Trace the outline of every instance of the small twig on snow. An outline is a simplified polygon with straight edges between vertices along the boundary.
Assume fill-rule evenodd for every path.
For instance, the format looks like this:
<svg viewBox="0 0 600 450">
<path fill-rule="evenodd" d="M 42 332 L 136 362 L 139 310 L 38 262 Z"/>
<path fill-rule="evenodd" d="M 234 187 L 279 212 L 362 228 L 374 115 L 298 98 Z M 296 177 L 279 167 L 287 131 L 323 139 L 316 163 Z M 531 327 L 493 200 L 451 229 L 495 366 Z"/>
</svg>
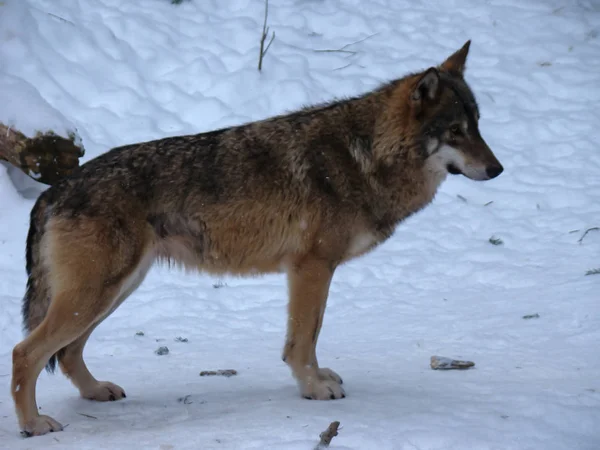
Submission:
<svg viewBox="0 0 600 450">
<path fill-rule="evenodd" d="M 335 71 L 342 70 L 352 65 L 352 63 L 349 63 L 345 65 L 332 70 Z"/>
<path fill-rule="evenodd" d="M 320 441 L 317 445 L 314 450 L 321 450 L 325 448 L 328 448 L 333 438 L 338 435 L 338 430 L 340 423 L 339 421 L 333 421 L 328 427 L 325 431 L 320 434 Z"/>
<path fill-rule="evenodd" d="M 238 372 L 234 369 L 226 369 L 222 370 L 218 370 L 214 371 L 212 370 L 208 370 L 200 372 L 200 376 L 218 376 L 229 377 L 237 375 Z"/>
<path fill-rule="evenodd" d="M 368 39 L 375 36 L 380 33 L 375 33 L 359 40 L 346 44 L 343 46 L 337 49 L 315 49 L 312 51 L 319 53 L 347 53 L 353 55 L 358 53 L 357 51 L 347 50 L 346 49 L 347 47 L 363 42 Z"/>
<path fill-rule="evenodd" d="M 590 227 L 592 228 L 587 229 L 578 241 L 579 244 L 581 244 L 587 234 L 591 231 L 600 231 L 600 227 Z"/>
<path fill-rule="evenodd" d="M 267 37 L 269 33 L 269 27 L 267 27 L 268 9 L 268 0 L 265 0 L 265 10 L 263 28 L 261 36 L 260 45 L 260 49 L 258 65 L 258 70 L 261 71 L 262 69 L 262 63 L 263 59 L 275 38 L 275 32 L 273 32 L 270 40 L 265 49 L 264 45 Z"/>
<path fill-rule="evenodd" d="M 55 14 L 48 12 L 47 13 L 47 14 L 57 19 L 66 23 L 68 23 L 74 26 L 75 25 L 73 22 L 66 19 Z"/>
<path fill-rule="evenodd" d="M 79 411 L 77 414 L 81 415 L 88 418 L 95 419 L 97 420 L 98 418 L 94 416 L 87 414 L 83 413 L 79 413 Z"/>
<path fill-rule="evenodd" d="M 313 50 L 314 52 L 323 53 L 345 53 L 353 55 L 357 54 L 357 51 L 345 50 L 342 48 L 339 49 L 317 49 Z"/>
<path fill-rule="evenodd" d="M 48 15 L 61 21 L 72 25 L 75 26 L 75 23 L 62 17 L 52 13 L 33 7 L 33 9 L 34 9 L 40 12 L 45 13 Z M 0 3 L 1 5 L 1 1 Z"/>
</svg>

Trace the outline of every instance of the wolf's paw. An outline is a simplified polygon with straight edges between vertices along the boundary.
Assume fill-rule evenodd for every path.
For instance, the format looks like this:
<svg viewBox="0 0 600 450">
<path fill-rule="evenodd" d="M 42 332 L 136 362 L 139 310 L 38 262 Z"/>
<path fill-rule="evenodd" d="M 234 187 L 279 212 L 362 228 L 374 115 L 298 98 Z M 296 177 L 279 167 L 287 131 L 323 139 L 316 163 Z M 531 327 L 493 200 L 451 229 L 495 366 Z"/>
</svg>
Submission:
<svg viewBox="0 0 600 450">
<path fill-rule="evenodd" d="M 319 371 L 319 379 L 315 380 L 311 380 L 305 383 L 301 390 L 303 398 L 314 400 L 331 400 L 343 398 L 345 397 L 345 392 L 341 385 L 337 380 L 329 378 L 325 379 L 321 378 L 321 374 Z M 339 378 L 335 372 L 329 371 Z M 331 374 L 327 371 L 328 376 Z"/>
<path fill-rule="evenodd" d="M 21 431 L 21 435 L 25 437 L 38 436 L 46 434 L 50 432 L 57 432 L 63 430 L 63 426 L 58 422 L 52 418 L 46 415 L 39 415 L 32 419 L 27 422 Z"/>
<path fill-rule="evenodd" d="M 126 398 L 126 395 L 123 389 L 119 386 L 110 382 L 98 382 L 95 386 L 81 393 L 82 397 L 87 399 L 104 402 L 107 401 L 114 401 Z"/>
<path fill-rule="evenodd" d="M 332 380 L 336 382 L 341 385 L 343 382 L 342 378 L 334 371 L 328 368 L 320 368 L 319 367 L 318 372 L 319 379 L 324 380 Z"/>
</svg>

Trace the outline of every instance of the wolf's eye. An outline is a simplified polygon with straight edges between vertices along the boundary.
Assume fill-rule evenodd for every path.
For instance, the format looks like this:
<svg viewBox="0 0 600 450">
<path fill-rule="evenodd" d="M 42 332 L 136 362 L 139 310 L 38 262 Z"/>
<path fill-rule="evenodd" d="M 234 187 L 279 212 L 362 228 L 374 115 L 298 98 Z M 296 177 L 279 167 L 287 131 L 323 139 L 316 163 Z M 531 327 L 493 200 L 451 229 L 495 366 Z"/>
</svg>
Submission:
<svg viewBox="0 0 600 450">
<path fill-rule="evenodd" d="M 461 135 L 462 133 L 462 129 L 461 131 L 460 126 L 455 124 L 450 127 L 450 130 L 453 135 Z"/>
</svg>

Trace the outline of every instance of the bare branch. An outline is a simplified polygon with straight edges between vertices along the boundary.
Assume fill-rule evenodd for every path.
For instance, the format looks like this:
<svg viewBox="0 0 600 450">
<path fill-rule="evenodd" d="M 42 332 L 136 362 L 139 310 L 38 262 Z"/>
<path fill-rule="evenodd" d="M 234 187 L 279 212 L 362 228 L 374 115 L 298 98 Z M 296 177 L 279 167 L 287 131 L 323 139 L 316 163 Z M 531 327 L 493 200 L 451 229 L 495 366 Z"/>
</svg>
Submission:
<svg viewBox="0 0 600 450">
<path fill-rule="evenodd" d="M 265 0 L 265 8 L 263 28 L 260 41 L 260 49 L 258 65 L 258 70 L 261 71 L 262 69 L 262 62 L 264 57 L 269 49 L 275 38 L 275 32 L 273 32 L 270 40 L 266 47 L 266 49 L 264 44 L 269 33 L 269 27 L 267 27 L 268 11 L 268 0 Z"/>
</svg>

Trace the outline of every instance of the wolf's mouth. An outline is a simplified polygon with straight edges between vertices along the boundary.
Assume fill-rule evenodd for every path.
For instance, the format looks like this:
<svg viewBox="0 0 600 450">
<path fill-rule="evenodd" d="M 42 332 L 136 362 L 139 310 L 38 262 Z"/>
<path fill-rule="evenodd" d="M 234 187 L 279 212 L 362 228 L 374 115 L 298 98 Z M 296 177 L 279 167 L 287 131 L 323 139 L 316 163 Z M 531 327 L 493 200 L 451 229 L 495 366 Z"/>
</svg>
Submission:
<svg viewBox="0 0 600 450">
<path fill-rule="evenodd" d="M 452 164 L 448 164 L 447 166 L 447 170 L 450 174 L 454 175 L 458 175 L 462 173 L 457 167 Z"/>
</svg>

